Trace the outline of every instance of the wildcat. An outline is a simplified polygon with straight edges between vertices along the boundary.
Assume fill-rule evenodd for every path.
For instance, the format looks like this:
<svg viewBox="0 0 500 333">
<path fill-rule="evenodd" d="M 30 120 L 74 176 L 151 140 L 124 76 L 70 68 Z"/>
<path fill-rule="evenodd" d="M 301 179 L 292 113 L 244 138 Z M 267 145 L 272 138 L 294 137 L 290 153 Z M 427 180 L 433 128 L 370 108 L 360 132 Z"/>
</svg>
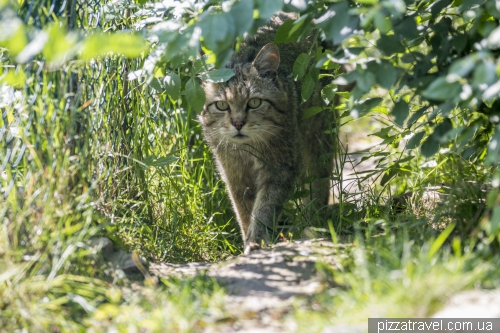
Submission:
<svg viewBox="0 0 500 333">
<path fill-rule="evenodd" d="M 232 68 L 235 74 L 229 81 L 222 83 L 204 82 L 203 86 L 206 96 L 206 103 L 199 117 L 202 127 L 205 141 L 214 155 L 217 167 L 226 185 L 245 243 L 245 255 L 258 248 L 262 241 L 267 242 L 269 237 L 275 230 L 275 222 L 278 218 L 285 202 L 293 192 L 296 181 L 302 176 L 313 175 L 316 179 L 310 187 L 311 194 L 305 201 L 312 201 L 318 207 L 327 206 L 329 196 L 329 177 L 332 170 L 332 137 L 323 133 L 332 127 L 334 115 L 332 111 L 324 111 L 302 121 L 303 112 L 311 106 L 325 106 L 320 97 L 321 81 L 317 85 L 311 97 L 305 103 L 301 99 L 301 81 L 294 81 L 292 71 L 295 60 L 302 53 L 309 53 L 316 48 L 312 34 L 300 42 L 275 45 L 273 43 L 278 27 L 286 20 L 292 18 L 289 14 L 281 13 L 275 17 L 253 37 L 246 37 L 239 51 L 233 55 L 227 67 Z"/>
</svg>

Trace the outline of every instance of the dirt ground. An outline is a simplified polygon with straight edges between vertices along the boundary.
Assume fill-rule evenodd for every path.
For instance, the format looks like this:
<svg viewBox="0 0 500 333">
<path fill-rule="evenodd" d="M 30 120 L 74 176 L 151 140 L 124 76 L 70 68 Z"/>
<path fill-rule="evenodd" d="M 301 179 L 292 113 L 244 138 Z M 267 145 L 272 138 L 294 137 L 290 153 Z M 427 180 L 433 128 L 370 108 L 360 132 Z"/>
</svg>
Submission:
<svg viewBox="0 0 500 333">
<path fill-rule="evenodd" d="M 323 239 L 316 239 L 277 244 L 267 249 L 255 251 L 247 256 L 241 255 L 222 262 L 212 264 L 202 263 L 191 263 L 183 265 L 176 265 L 164 263 L 150 265 L 150 273 L 159 276 L 193 276 L 197 274 L 205 274 L 216 279 L 227 291 L 226 304 L 230 304 L 229 312 L 230 318 L 239 318 L 239 320 L 227 323 L 218 328 L 220 332 L 284 332 L 292 330 L 283 319 L 285 314 L 291 310 L 294 303 L 301 299 L 307 302 L 307 297 L 315 294 L 323 290 L 325 284 L 316 267 L 316 263 L 320 261 L 336 267 L 336 250 L 334 244 Z"/>
</svg>

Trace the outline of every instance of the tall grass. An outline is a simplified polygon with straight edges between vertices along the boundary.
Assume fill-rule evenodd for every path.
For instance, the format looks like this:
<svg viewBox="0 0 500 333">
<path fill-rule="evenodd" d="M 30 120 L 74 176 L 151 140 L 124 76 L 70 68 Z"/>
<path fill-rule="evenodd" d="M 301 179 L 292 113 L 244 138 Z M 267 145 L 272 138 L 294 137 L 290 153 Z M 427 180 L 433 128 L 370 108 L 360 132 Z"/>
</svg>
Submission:
<svg viewBox="0 0 500 333">
<path fill-rule="evenodd" d="M 106 235 L 127 249 L 137 251 L 152 259 L 179 262 L 198 260 L 213 261 L 238 251 L 239 240 L 232 217 L 225 210 L 230 206 L 222 184 L 213 171 L 212 161 L 202 143 L 196 114 L 169 101 L 167 97 L 145 84 L 125 80 L 127 73 L 142 66 L 142 60 L 131 61 L 119 56 L 112 56 L 83 64 L 77 61 L 70 61 L 57 70 L 49 69 L 42 59 L 16 69 L 25 73 L 25 80 L 13 87 L 1 82 L 0 117 L 0 182 L 1 186 L 0 215 L 0 325 L 2 332 L 26 329 L 30 331 L 84 331 L 90 325 L 99 326 L 85 319 L 94 314 L 104 322 L 97 311 L 103 303 L 119 306 L 129 303 L 132 310 L 146 305 L 148 297 L 157 297 L 153 289 L 144 289 L 131 296 L 117 286 L 129 284 L 107 266 L 89 240 L 93 236 Z M 207 308 L 213 293 L 212 287 L 206 287 L 193 298 L 190 287 L 177 291 L 184 281 L 166 287 L 170 292 L 157 299 L 159 306 L 176 303 Z M 186 317 L 175 320 L 169 314 L 172 329 L 190 330 Z M 8 58 L 8 50 L 1 49 L 0 64 L 3 68 L 13 67 Z M 50 14 L 37 22 L 51 21 L 50 10 L 38 12 L 45 4 L 41 2 L 32 15 Z M 30 11 L 31 7 L 21 7 L 19 12 Z M 220 293 L 215 291 L 214 298 L 222 299 Z M 202 298 L 208 300 L 199 305 L 194 305 Z M 192 309 L 192 317 L 199 311 Z"/>
<path fill-rule="evenodd" d="M 139 253 L 153 260 L 170 262 L 215 261 L 240 253 L 242 242 L 223 183 L 216 172 L 210 155 L 202 140 L 196 113 L 155 88 L 153 83 L 128 80 L 128 74 L 142 67 L 144 59 L 129 60 L 115 54 L 88 62 L 70 61 L 58 68 L 48 68 L 42 58 L 15 69 L 25 71 L 26 79 L 16 86 L 0 85 L 0 331 L 64 332 L 122 330 L 132 327 L 152 332 L 201 330 L 225 318 L 224 290 L 214 281 L 205 277 L 181 280 L 147 281 L 134 285 L 103 261 L 90 239 L 102 235 L 112 238 L 117 245 Z M 312 225 L 316 236 L 330 237 L 337 243 L 343 243 L 348 250 L 338 252 L 338 271 L 318 265 L 331 289 L 314 300 L 321 304 L 320 323 L 328 325 L 350 311 L 358 311 L 359 317 L 372 314 L 375 307 L 382 307 L 381 315 L 429 315 L 453 292 L 476 285 L 499 287 L 493 277 L 498 258 L 477 224 L 484 206 L 484 192 L 480 184 L 489 171 L 448 152 L 438 155 L 436 167 L 422 169 L 419 156 L 405 164 L 409 172 L 382 189 L 378 185 L 361 186 L 359 195 L 353 196 L 342 189 L 343 165 L 350 162 L 340 148 L 335 159 L 337 164 L 331 178 L 340 195 L 337 204 L 323 217 L 311 221 L 301 203 L 299 190 L 286 205 L 283 217 L 287 238 L 299 238 L 303 229 Z M 399 215 L 392 214 L 388 194 L 420 190 L 439 184 L 445 199 L 431 212 L 418 206 L 418 200 Z M 36 6 L 23 5 L 19 10 L 29 24 L 44 24 L 54 19 L 49 4 L 42 1 Z M 91 32 L 95 27 L 88 23 L 94 12 L 84 10 L 77 25 Z M 126 17 L 106 22 L 108 28 L 118 29 L 132 27 Z M 0 52 L 0 67 L 13 66 L 3 48 Z M 455 222 L 454 234 L 444 237 L 441 231 Z M 407 293 L 407 289 L 430 292 L 423 300 L 418 295 Z M 302 308 L 292 312 L 300 327 Z M 400 305 L 401 311 L 390 311 L 390 304 Z M 386 166 L 380 164 L 378 172 L 384 172 Z"/>
<path fill-rule="evenodd" d="M 189 109 L 182 108 L 170 101 L 166 95 L 156 91 L 147 85 L 132 81 L 116 82 L 111 73 L 118 71 L 125 77 L 124 67 L 133 68 L 141 66 L 141 62 L 124 66 L 129 61 L 119 59 L 95 65 L 102 66 L 101 77 L 90 86 L 83 87 L 85 97 L 94 102 L 87 108 L 90 115 L 90 144 L 89 155 L 94 159 L 90 171 L 99 182 L 97 205 L 100 212 L 107 217 L 109 227 L 120 236 L 127 245 L 155 258 L 177 262 L 197 260 L 213 261 L 224 253 L 237 251 L 230 231 L 235 228 L 225 210 L 230 207 L 222 185 L 214 171 L 213 163 L 202 142 L 199 125 L 196 121 L 196 114 Z M 101 106 L 95 101 L 106 101 Z"/>
</svg>

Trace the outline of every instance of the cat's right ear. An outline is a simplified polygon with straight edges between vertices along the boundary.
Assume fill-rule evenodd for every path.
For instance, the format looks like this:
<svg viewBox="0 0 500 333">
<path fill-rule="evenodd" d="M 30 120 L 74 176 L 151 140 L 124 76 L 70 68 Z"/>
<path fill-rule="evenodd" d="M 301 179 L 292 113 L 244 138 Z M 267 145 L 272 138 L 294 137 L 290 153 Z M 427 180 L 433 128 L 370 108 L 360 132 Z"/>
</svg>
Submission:
<svg viewBox="0 0 500 333">
<path fill-rule="evenodd" d="M 252 64 L 257 70 L 260 75 L 263 76 L 276 75 L 279 67 L 280 59 L 279 51 L 276 45 L 269 43 L 264 46 L 260 51 L 256 57 Z"/>
</svg>

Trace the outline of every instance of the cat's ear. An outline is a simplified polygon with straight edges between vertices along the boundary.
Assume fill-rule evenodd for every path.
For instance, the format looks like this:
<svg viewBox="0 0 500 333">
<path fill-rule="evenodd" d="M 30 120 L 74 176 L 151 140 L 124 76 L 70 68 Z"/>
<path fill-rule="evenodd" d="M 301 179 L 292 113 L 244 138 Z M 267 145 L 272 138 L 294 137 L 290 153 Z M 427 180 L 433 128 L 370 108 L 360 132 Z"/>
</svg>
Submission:
<svg viewBox="0 0 500 333">
<path fill-rule="evenodd" d="M 252 65 L 256 68 L 260 75 L 264 76 L 271 75 L 276 75 L 279 67 L 280 59 L 279 51 L 276 45 L 269 43 L 264 46 L 260 51 L 253 62 Z"/>
</svg>

